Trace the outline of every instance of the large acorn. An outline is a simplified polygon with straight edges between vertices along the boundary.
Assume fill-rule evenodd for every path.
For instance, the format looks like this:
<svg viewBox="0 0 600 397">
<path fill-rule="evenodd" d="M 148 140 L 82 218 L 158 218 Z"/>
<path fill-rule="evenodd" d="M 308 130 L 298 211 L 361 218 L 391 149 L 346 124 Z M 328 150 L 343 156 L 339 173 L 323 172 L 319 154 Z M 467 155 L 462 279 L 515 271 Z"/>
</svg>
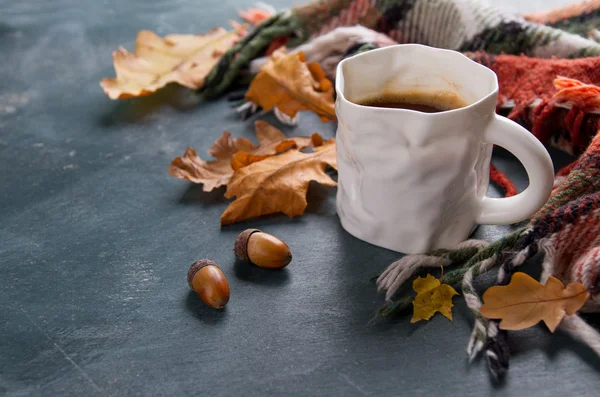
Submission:
<svg viewBox="0 0 600 397">
<path fill-rule="evenodd" d="M 249 262 L 259 267 L 271 269 L 279 269 L 288 265 L 292 259 L 292 255 L 290 249 L 286 243 L 276 237 L 256 229 L 247 229 L 238 235 L 235 241 L 234 251 L 238 259 Z"/>
<path fill-rule="evenodd" d="M 228 302 L 230 297 L 230 291 L 227 279 L 215 262 L 207 259 L 202 259 L 193 263 L 189 268 L 187 276 L 188 284 L 208 306 L 218 309 L 222 309 Z"/>
</svg>

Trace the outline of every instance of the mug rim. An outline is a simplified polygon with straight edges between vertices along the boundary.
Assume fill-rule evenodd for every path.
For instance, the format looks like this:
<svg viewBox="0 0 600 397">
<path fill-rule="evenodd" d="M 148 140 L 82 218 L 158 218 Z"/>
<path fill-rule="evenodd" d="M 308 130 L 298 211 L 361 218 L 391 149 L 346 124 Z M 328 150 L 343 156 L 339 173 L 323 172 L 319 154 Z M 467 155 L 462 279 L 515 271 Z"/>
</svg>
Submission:
<svg viewBox="0 0 600 397">
<path fill-rule="evenodd" d="M 337 96 L 336 100 L 341 100 L 346 104 L 359 109 L 368 109 L 391 113 L 392 112 L 406 112 L 414 114 L 421 114 L 430 117 L 439 117 L 468 111 L 487 101 L 493 96 L 497 94 L 499 89 L 497 76 L 495 72 L 489 68 L 476 62 L 458 51 L 434 47 L 421 44 L 412 43 L 408 44 L 397 44 L 379 48 L 355 55 L 345 59 L 337 64 L 335 88 Z M 394 49 L 397 50 L 399 47 L 404 48 L 412 47 L 434 52 L 443 52 L 463 58 L 477 67 L 482 68 L 493 78 L 494 87 L 489 93 L 478 100 L 464 107 L 431 113 L 420 112 L 416 110 L 401 108 L 390 108 L 367 106 L 348 100 L 340 88 L 343 65 L 359 57 L 366 56 L 375 52 L 381 52 L 390 51 Z"/>
</svg>

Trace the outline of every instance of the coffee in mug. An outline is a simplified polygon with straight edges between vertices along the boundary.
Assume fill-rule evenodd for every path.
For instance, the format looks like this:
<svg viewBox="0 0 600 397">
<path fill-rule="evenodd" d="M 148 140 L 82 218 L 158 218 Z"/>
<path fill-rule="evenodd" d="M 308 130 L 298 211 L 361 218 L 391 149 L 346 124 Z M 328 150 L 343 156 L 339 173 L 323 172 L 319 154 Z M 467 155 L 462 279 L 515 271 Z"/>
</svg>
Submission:
<svg viewBox="0 0 600 397">
<path fill-rule="evenodd" d="M 412 90 L 410 91 L 394 92 L 386 91 L 358 101 L 358 104 L 365 106 L 388 108 L 408 109 L 428 113 L 434 113 L 461 108 L 469 104 L 457 94 L 451 91 L 430 91 Z"/>
</svg>

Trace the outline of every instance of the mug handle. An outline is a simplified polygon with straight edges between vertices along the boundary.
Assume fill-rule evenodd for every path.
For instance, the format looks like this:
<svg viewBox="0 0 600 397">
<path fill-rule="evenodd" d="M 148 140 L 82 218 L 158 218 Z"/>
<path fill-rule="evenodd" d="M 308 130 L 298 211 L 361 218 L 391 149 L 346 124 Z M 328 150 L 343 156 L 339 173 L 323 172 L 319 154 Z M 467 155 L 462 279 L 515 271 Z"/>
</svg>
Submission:
<svg viewBox="0 0 600 397">
<path fill-rule="evenodd" d="M 482 198 L 481 212 L 475 221 L 479 224 L 495 224 L 499 225 L 517 223 L 530 217 L 544 205 L 548 199 L 553 187 L 554 174 L 552 161 L 547 151 L 540 141 L 527 130 L 512 120 L 495 114 L 484 135 L 484 141 L 503 147 L 512 153 L 523 165 L 528 175 L 529 185 L 524 191 L 514 196 L 506 198 L 494 198 L 486 197 Z"/>
</svg>

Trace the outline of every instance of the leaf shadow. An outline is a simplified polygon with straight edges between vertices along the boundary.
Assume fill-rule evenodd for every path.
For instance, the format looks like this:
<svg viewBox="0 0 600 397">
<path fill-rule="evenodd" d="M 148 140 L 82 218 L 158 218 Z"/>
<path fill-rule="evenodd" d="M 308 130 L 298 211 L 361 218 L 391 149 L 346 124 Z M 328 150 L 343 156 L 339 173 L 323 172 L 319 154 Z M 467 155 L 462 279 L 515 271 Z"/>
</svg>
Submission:
<svg viewBox="0 0 600 397">
<path fill-rule="evenodd" d="M 261 227 L 282 225 L 283 223 L 292 224 L 301 222 L 300 217 L 291 218 L 280 212 L 278 213 L 264 215 L 227 225 L 223 225 L 221 228 L 222 231 L 229 231 L 240 232 L 248 228 L 254 228 L 261 229 Z"/>
<path fill-rule="evenodd" d="M 203 191 L 203 187 L 201 184 L 197 184 L 191 183 L 186 190 L 179 200 L 179 204 L 202 204 L 206 206 L 211 205 L 223 203 L 228 201 L 228 199 L 224 197 L 224 194 L 226 189 L 225 187 L 221 187 L 208 192 Z"/>
<path fill-rule="evenodd" d="M 234 264 L 234 273 L 237 278 L 243 281 L 249 282 L 263 286 L 270 287 L 279 287 L 284 286 L 290 282 L 289 272 L 287 268 L 279 269 L 265 269 L 237 259 Z"/>
<path fill-rule="evenodd" d="M 191 89 L 174 84 L 170 84 L 165 87 L 150 95 L 146 96 L 115 101 L 115 105 L 110 110 L 99 117 L 99 125 L 105 128 L 109 128 L 121 124 L 137 123 L 146 121 L 150 119 L 152 114 L 156 113 L 158 109 L 165 107 L 169 107 L 179 111 L 188 111 L 195 108 L 199 105 L 204 102 L 204 98 Z"/>
<path fill-rule="evenodd" d="M 328 199 L 333 199 L 338 188 L 324 186 L 314 181 L 310 181 L 306 197 L 308 204 L 305 211 L 306 213 L 317 214 L 325 214 L 330 208 L 332 205 L 335 212 L 335 203 L 330 203 Z"/>
<path fill-rule="evenodd" d="M 215 309 L 207 306 L 193 290 L 190 289 L 185 299 L 184 305 L 186 310 L 191 313 L 199 320 L 208 325 L 216 325 L 223 321 L 223 320 L 227 315 L 227 311 L 226 307 L 222 309 Z"/>
<path fill-rule="evenodd" d="M 546 357 L 551 361 L 557 359 L 562 352 L 570 351 L 586 363 L 590 367 L 600 372 L 600 357 L 588 346 L 584 343 L 572 337 L 566 332 L 558 328 L 554 334 L 549 332 L 541 322 L 535 328 L 510 333 L 508 340 L 510 352 L 512 357 L 517 357 L 536 350 L 543 352 Z M 585 316 L 584 319 L 592 325 L 600 320 L 600 313 L 593 316 Z M 546 335 L 543 337 L 538 336 L 542 331 Z M 594 317 L 593 321 L 590 317 Z"/>
<path fill-rule="evenodd" d="M 6 36 L 8 37 L 9 36 L 19 31 L 14 27 L 5 23 L 0 23 L 0 38 Z"/>
</svg>

